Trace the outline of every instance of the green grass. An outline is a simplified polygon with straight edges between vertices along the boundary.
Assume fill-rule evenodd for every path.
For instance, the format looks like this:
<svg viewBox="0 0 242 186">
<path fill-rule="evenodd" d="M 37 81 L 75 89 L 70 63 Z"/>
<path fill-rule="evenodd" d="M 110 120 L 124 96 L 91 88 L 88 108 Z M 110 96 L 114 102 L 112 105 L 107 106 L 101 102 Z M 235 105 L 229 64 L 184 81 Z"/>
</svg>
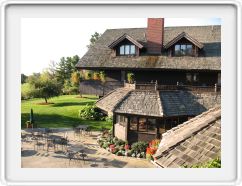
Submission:
<svg viewBox="0 0 242 186">
<path fill-rule="evenodd" d="M 35 125 L 40 128 L 70 128 L 74 126 L 81 125 L 81 124 L 90 126 L 92 130 L 99 130 L 103 127 L 107 128 L 111 128 L 111 124 L 105 121 L 82 120 L 79 116 L 79 111 L 81 107 L 87 104 L 92 105 L 95 103 L 98 98 L 94 96 L 86 96 L 83 98 L 79 98 L 78 95 L 62 95 L 64 96 L 55 97 L 47 101 L 50 103 L 55 103 L 53 104 L 45 105 L 41 105 L 37 103 L 43 103 L 45 99 L 39 99 L 23 100 L 21 103 L 21 127 L 25 129 L 25 122 L 29 120 L 30 110 L 32 107 L 34 114 Z"/>
</svg>

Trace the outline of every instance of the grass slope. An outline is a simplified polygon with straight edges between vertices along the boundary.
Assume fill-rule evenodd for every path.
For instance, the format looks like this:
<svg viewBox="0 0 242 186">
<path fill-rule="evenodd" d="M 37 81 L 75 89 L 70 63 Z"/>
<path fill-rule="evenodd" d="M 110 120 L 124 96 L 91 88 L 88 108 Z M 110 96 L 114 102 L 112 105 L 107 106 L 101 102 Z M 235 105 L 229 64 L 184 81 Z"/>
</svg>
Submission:
<svg viewBox="0 0 242 186">
<path fill-rule="evenodd" d="M 83 98 L 78 98 L 77 95 L 64 95 L 62 96 L 56 97 L 48 100 L 48 102 L 55 104 L 43 105 L 37 104 L 45 101 L 43 99 L 39 99 L 23 100 L 21 103 L 21 127 L 25 129 L 25 122 L 29 120 L 30 110 L 32 108 L 34 112 L 34 117 L 35 123 L 38 127 L 42 128 L 67 128 L 75 126 L 82 124 L 91 126 L 92 130 L 99 130 L 103 127 L 107 128 L 111 128 L 111 124 L 105 121 L 81 120 L 78 114 L 81 107 L 87 104 L 94 104 L 98 97 L 92 96 L 86 96 Z"/>
</svg>

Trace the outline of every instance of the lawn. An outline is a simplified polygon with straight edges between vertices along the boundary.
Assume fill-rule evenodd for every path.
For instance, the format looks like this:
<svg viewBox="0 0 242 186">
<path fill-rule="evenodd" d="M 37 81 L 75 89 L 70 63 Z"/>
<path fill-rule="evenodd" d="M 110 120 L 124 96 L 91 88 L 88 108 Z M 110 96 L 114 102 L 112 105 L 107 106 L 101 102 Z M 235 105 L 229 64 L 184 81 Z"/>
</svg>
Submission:
<svg viewBox="0 0 242 186">
<path fill-rule="evenodd" d="M 78 95 L 62 95 L 64 96 L 55 97 L 47 101 L 54 104 L 45 105 L 41 105 L 38 103 L 43 103 L 45 99 L 39 99 L 23 100 L 21 103 L 21 127 L 25 129 L 25 122 L 29 120 L 30 110 L 32 108 L 34 113 L 34 117 L 35 123 L 39 128 L 70 128 L 81 124 L 90 126 L 92 130 L 99 130 L 103 127 L 107 128 L 111 128 L 111 123 L 104 121 L 82 120 L 79 116 L 79 111 L 81 107 L 87 104 L 91 105 L 95 103 L 98 98 L 94 96 L 86 96 L 83 98 L 78 97 Z"/>
</svg>

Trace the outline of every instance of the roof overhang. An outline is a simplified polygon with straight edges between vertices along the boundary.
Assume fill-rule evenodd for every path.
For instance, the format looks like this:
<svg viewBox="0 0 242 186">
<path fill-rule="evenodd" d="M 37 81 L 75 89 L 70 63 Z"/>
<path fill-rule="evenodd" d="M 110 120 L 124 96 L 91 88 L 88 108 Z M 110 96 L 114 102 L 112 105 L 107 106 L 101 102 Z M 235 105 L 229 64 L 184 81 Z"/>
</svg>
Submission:
<svg viewBox="0 0 242 186">
<path fill-rule="evenodd" d="M 128 40 L 139 48 L 141 48 L 139 49 L 143 48 L 143 45 L 134 39 L 130 36 L 126 34 L 123 35 L 111 43 L 108 47 L 112 49 L 115 47 L 121 42 L 126 39 Z"/>
<path fill-rule="evenodd" d="M 185 38 L 189 41 L 195 45 L 199 48 L 200 48 L 200 49 L 204 47 L 204 45 L 189 35 L 187 33 L 183 32 L 181 33 L 173 39 L 167 43 L 164 47 L 166 49 L 170 48 L 171 46 L 175 44 L 180 40 L 183 38 Z"/>
</svg>

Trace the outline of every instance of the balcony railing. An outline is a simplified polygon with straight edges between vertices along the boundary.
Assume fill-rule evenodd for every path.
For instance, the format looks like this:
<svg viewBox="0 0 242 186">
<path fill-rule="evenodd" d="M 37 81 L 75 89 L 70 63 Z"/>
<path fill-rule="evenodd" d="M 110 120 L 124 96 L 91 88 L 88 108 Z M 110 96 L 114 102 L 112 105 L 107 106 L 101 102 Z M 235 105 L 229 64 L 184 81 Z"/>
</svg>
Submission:
<svg viewBox="0 0 242 186">
<path fill-rule="evenodd" d="M 119 88 L 124 87 L 136 90 L 160 90 L 164 91 L 177 90 L 189 91 L 198 92 L 219 92 L 221 91 L 221 87 L 216 84 L 213 86 L 199 86 L 185 85 L 181 85 L 178 83 L 175 85 L 170 85 L 158 84 L 157 82 L 149 83 L 144 82 L 144 83 L 139 82 L 137 83 L 135 82 L 132 84 L 119 81 L 109 81 L 102 83 L 104 82 L 93 80 L 85 80 L 80 82 L 80 94 L 90 94 L 94 95 L 103 96 L 107 94 L 109 92 L 115 89 Z"/>
<path fill-rule="evenodd" d="M 221 87 L 216 84 L 213 86 L 202 86 L 184 85 L 180 85 L 178 82 L 177 85 L 164 85 L 156 83 L 136 83 L 136 81 L 133 85 L 133 89 L 140 90 L 164 90 L 162 91 L 168 90 L 166 91 L 173 90 L 181 90 L 185 91 L 202 92 L 219 92 L 221 91 Z"/>
<path fill-rule="evenodd" d="M 81 81 L 80 84 L 79 88 L 80 94 L 88 94 L 100 96 L 103 96 L 109 92 L 115 89 L 120 88 L 124 86 L 124 82 L 118 81 L 111 81 L 103 82 L 95 80 L 83 80 L 85 81 Z"/>
</svg>

